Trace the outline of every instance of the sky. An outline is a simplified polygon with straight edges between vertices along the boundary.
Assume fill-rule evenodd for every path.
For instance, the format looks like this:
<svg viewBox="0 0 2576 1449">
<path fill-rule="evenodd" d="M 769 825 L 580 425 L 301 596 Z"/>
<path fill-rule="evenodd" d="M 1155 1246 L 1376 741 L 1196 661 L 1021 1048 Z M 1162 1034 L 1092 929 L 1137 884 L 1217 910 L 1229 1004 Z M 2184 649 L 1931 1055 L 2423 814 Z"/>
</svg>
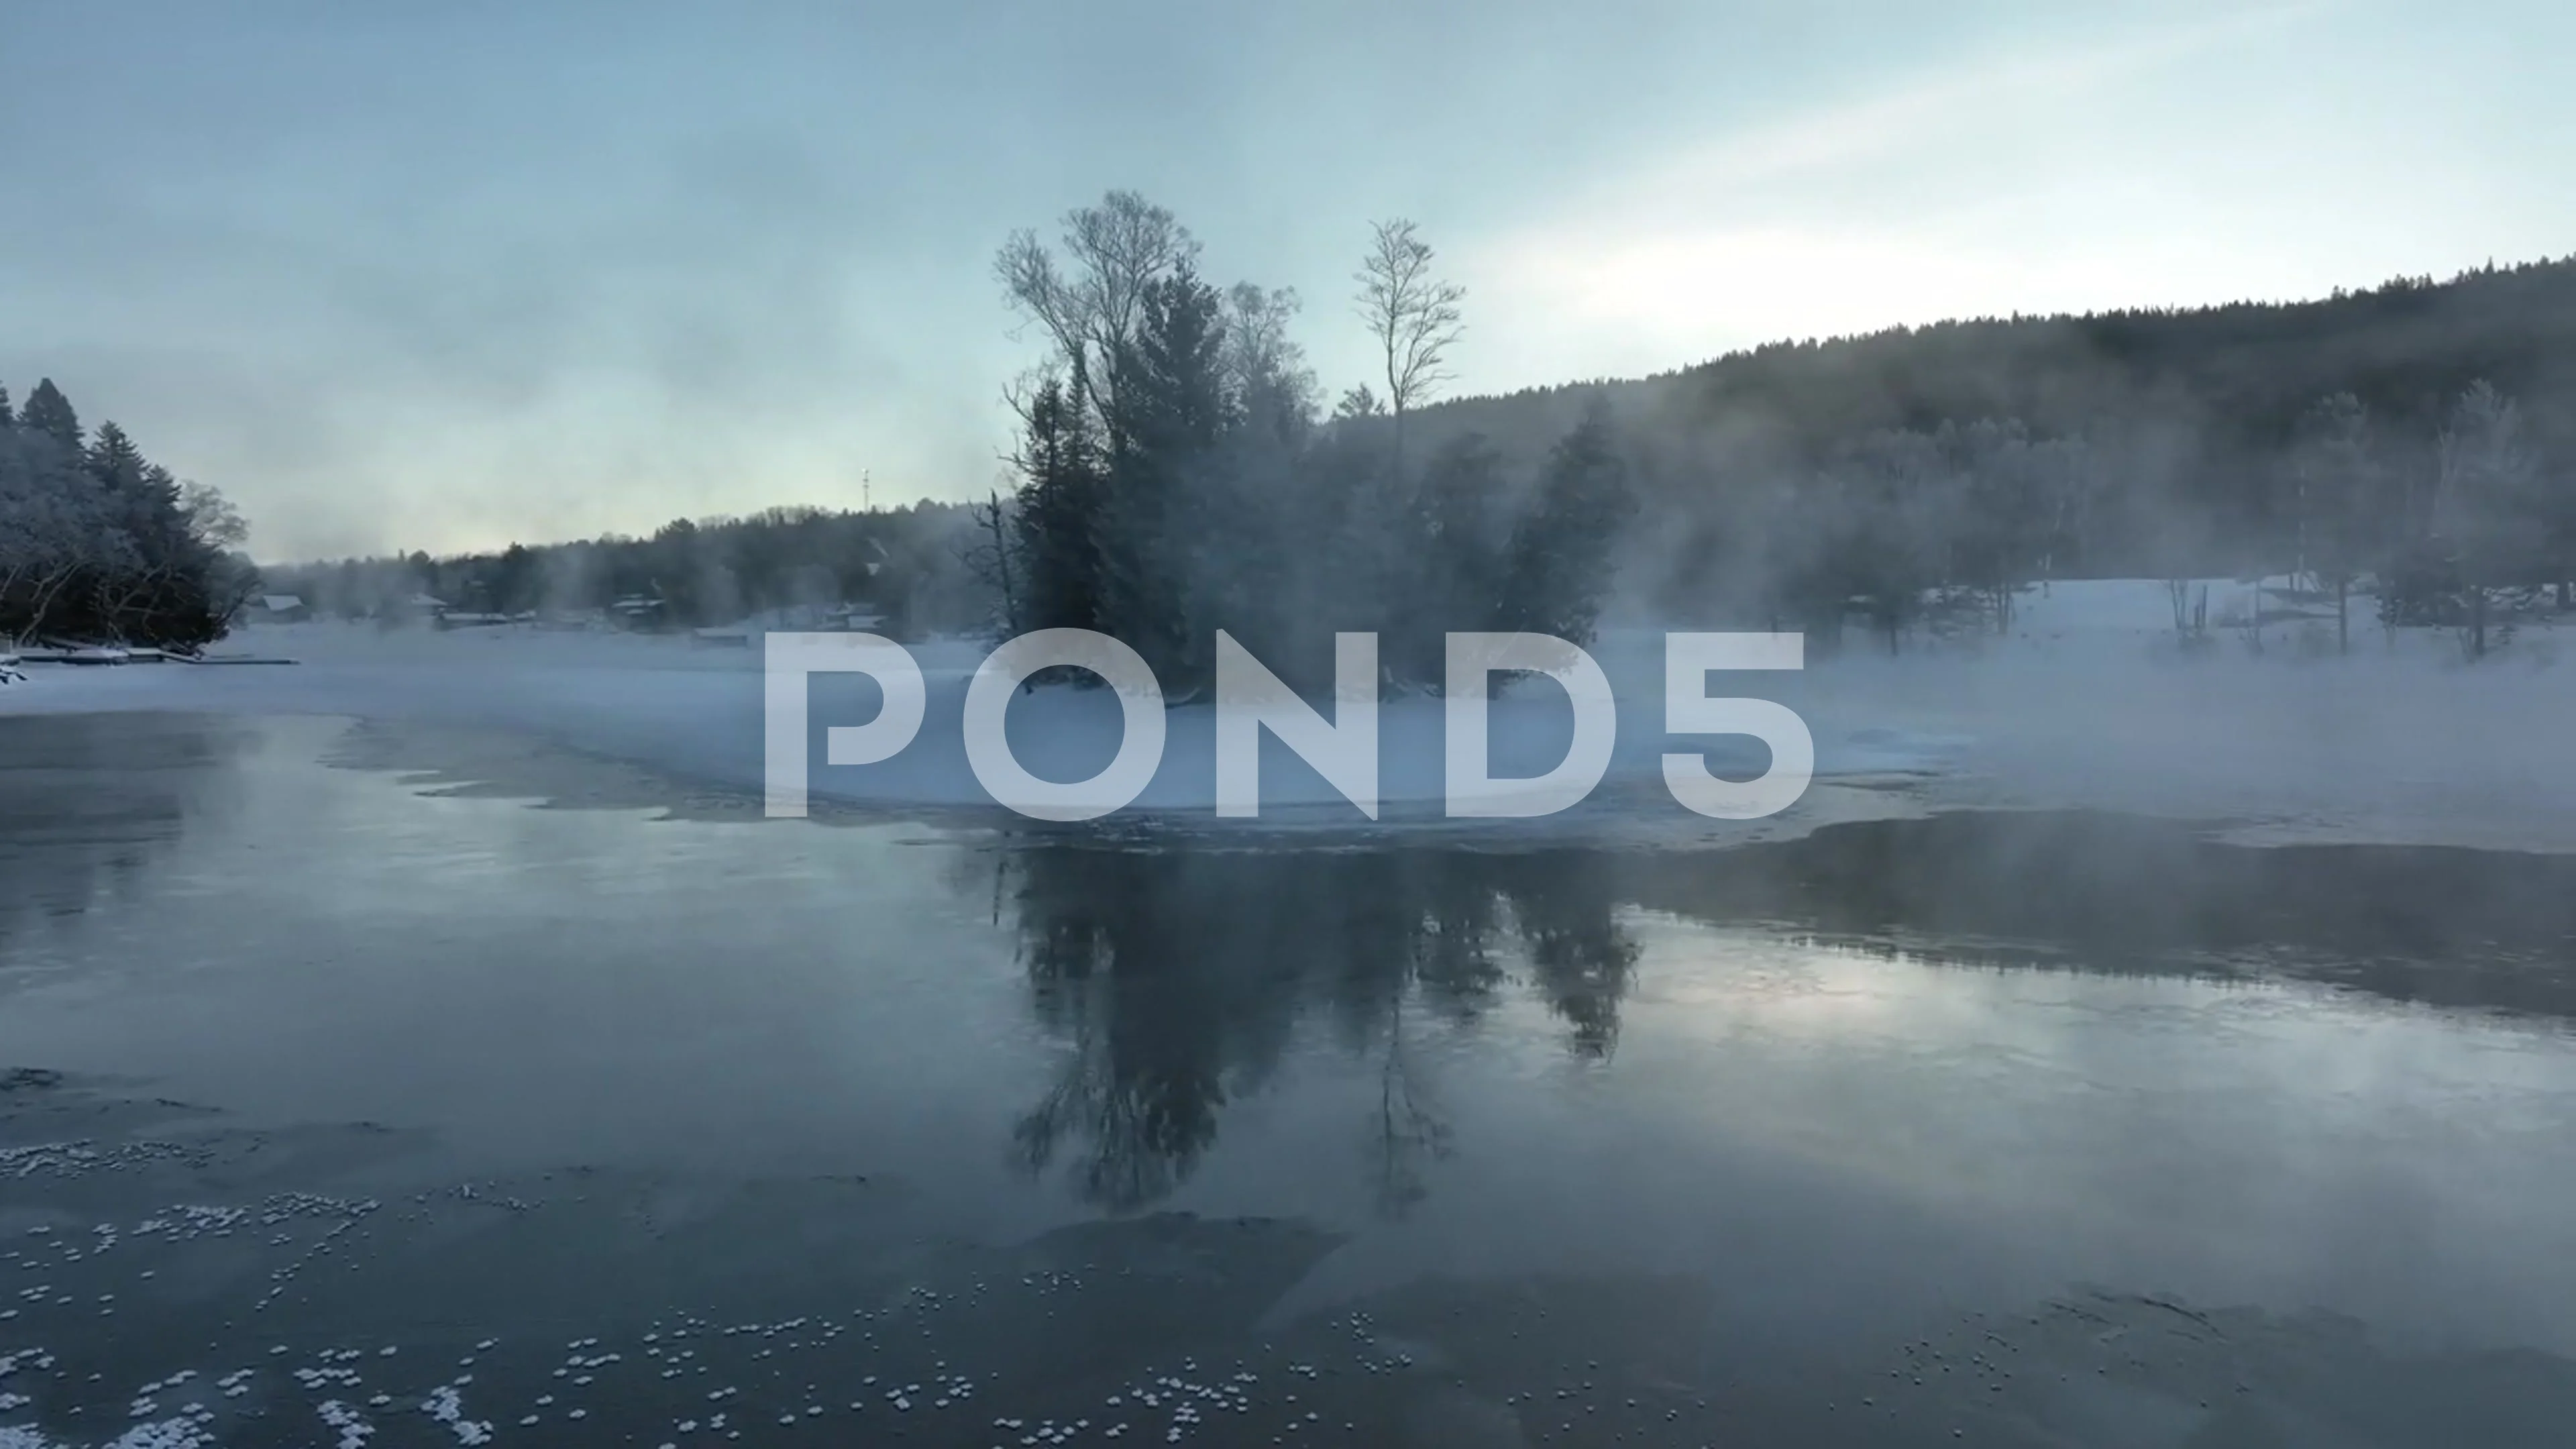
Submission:
<svg viewBox="0 0 2576 1449">
<path fill-rule="evenodd" d="M 2576 89 L 2563 85 L 2576 8 L 2550 1 L 2248 3 L 1545 0 L 1220 6 L 1203 0 L 896 3 L 226 0 L 0 0 L 0 380 L 18 397 L 50 375 L 92 421 L 117 419 L 159 460 L 237 500 L 267 561 L 583 537 L 774 505 L 974 497 L 997 484 L 1009 422 L 1002 389 L 1041 355 L 1002 301 L 990 260 L 1008 234 L 1125 187 L 1171 207 L 1201 240 L 1210 277 L 1294 287 L 1306 303 L 1298 330 L 1328 396 L 1369 377 L 1351 278 L 1372 219 L 1412 217 L 1469 296 L 1453 392 L 1667 371 L 1755 343 L 1967 316 L 2308 297 L 2389 278 L 2576 253 Z"/>
</svg>

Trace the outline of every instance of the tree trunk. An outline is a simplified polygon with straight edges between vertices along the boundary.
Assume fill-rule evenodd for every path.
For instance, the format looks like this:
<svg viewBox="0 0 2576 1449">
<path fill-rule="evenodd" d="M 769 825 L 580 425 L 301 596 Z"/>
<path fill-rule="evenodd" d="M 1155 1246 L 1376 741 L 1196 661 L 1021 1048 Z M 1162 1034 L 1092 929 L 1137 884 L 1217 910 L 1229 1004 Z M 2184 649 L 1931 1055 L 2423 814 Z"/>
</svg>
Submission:
<svg viewBox="0 0 2576 1449">
<path fill-rule="evenodd" d="M 1016 595 L 1016 589 L 1011 567 L 1010 548 L 997 491 L 989 492 L 986 510 L 986 525 L 992 536 L 998 584 L 1003 595 L 1003 606 L 1009 628 L 1016 633 L 1026 626 Z"/>
</svg>

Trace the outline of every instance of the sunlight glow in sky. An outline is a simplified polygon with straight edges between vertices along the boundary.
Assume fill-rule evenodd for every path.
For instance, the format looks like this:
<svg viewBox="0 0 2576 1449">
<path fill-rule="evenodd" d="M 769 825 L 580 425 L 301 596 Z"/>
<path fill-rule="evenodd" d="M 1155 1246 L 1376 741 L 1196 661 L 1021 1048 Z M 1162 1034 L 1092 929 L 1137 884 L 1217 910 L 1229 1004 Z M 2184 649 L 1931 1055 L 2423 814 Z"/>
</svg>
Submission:
<svg viewBox="0 0 2576 1449">
<path fill-rule="evenodd" d="M 2334 287 L 2576 251 L 2576 107 L 2559 86 L 2576 19 L 2543 3 L 2037 4 L 1540 3 L 1298 4 L 1251 15 L 1155 0 L 1033 4 L 450 5 L 353 9 L 305 0 L 118 4 L 0 8 L 0 378 L 16 395 L 51 374 L 93 421 L 114 417 L 182 473 L 227 489 L 252 517 L 262 557 L 495 546 L 796 502 L 856 506 L 864 468 L 879 502 L 982 493 L 1006 444 L 1001 388 L 1036 355 L 998 299 L 988 260 L 1007 232 L 1126 185 L 1174 207 L 1203 239 L 1210 276 L 1295 286 L 1307 300 L 1301 333 L 1329 396 L 1367 377 L 1348 279 L 1371 217 L 1412 215 L 1471 291 L 1459 391 L 1671 370 L 1746 344 L 1960 316 L 2321 295 Z"/>
</svg>

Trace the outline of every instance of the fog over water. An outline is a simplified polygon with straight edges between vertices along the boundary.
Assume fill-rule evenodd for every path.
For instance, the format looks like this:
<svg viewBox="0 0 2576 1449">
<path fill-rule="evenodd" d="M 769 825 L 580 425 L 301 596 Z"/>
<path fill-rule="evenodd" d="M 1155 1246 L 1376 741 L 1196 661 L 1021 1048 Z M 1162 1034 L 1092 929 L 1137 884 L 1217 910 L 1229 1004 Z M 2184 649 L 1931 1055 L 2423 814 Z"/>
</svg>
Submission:
<svg viewBox="0 0 2576 1449">
<path fill-rule="evenodd" d="M 1180 850 L 890 821 L 762 823 L 734 796 L 489 734 L 333 720 L 141 716 L 1 720 L 0 1062 L 30 1063 L 5 1096 L 1 1232 L 120 1233 L 132 1243 L 37 1270 L 45 1283 L 0 1336 L 56 1356 L 5 1381 L 60 1436 L 178 1369 L 258 1371 L 255 1392 L 207 1395 L 222 1423 L 316 1422 L 267 1353 L 363 1349 L 390 1443 L 445 1422 L 418 1410 L 444 1343 L 481 1362 L 461 1389 L 464 1421 L 666 1435 L 729 1385 L 768 1422 L 888 1411 L 806 1379 L 989 1377 L 975 1404 L 898 1410 L 910 1434 L 965 1443 L 995 1416 L 1108 1417 L 1119 1375 L 1245 1361 L 1246 1430 L 1322 1407 L 1388 1442 L 1446 1442 L 1430 1424 L 1552 1423 L 1558 1403 L 1647 1442 L 1694 1443 L 1726 1423 L 1817 1435 L 1864 1408 L 1895 1442 L 2143 1411 L 2228 1423 L 2357 1413 L 2356 1384 L 2480 1379 L 2497 1443 L 2527 1443 L 2576 1385 L 2565 1115 L 2576 1094 L 2575 882 L 2565 858 L 2399 848 L 2226 846 L 2182 825 L 2079 812 L 1854 822 L 1717 853 L 1582 847 L 1495 852 L 1353 837 L 1294 848 Z M 273 1279 L 257 1258 L 133 1226 L 182 1203 L 292 1190 L 267 1209 L 307 1266 Z M 1079 1362 L 1036 1346 L 1049 1281 L 1105 1317 Z M 547 1375 L 529 1330 L 624 1355 L 586 1395 Z M 654 1360 L 696 1330 L 721 1381 L 679 1398 Z M 945 1361 L 896 1370 L 877 1315 L 917 1314 Z M 2149 1335 L 2100 1365 L 2121 1387 L 2043 1393 L 2043 1360 L 2086 1378 L 2115 1326 Z M 1206 1255 L 1195 1308 L 1150 1306 L 1171 1252 Z M 1954 1394 L 1930 1355 L 1970 1373 L 1980 1343 L 2029 1375 Z M 812 1370 L 727 1356 L 742 1323 Z M 2460 1423 L 2464 1403 L 2414 1387 L 2404 1412 Z M 2421 1355 L 2503 1351 L 2540 1357 L 2436 1370 Z M 234 1321 L 209 1356 L 184 1328 L 201 1311 Z M 545 1262 L 551 1308 L 502 1286 Z M 170 1334 L 99 1338 L 143 1312 Z"/>
<path fill-rule="evenodd" d="M 0 11 L 0 1449 L 725 1449 L 725 1445 L 1228 1449 L 2569 1449 L 2576 1414 L 2576 254 L 2565 4 L 2094 2 L 1175 4 L 357 7 L 140 0 Z"/>
</svg>

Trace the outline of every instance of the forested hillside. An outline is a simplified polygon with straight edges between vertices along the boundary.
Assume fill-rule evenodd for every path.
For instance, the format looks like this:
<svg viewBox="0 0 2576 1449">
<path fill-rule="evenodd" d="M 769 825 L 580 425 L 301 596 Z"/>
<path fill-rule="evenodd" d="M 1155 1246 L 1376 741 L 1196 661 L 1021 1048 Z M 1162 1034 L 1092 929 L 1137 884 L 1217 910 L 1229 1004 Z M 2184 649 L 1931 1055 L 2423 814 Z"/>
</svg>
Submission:
<svg viewBox="0 0 2576 1449">
<path fill-rule="evenodd" d="M 1844 339 L 1774 343 L 1670 374 L 1456 400 L 1424 411 L 1424 434 L 1481 433 L 1516 458 L 1534 458 L 1596 399 L 1606 401 L 1641 465 L 1635 479 L 1649 510 L 1672 524 L 1640 560 L 1654 592 L 1680 602 L 1723 583 L 1710 575 L 1763 576 L 1785 542 L 1778 530 L 1779 491 L 1803 492 L 1871 435 L 1993 422 L 2084 445 L 2085 466 L 2047 553 L 2061 576 L 2293 570 L 2299 563 L 2302 479 L 2293 459 L 2326 399 L 2347 395 L 2367 420 L 2371 463 L 2401 491 L 2410 477 L 2431 493 L 2442 471 L 2440 438 L 2470 386 L 2483 380 L 2516 409 L 2520 447 L 2544 488 L 2576 466 L 2576 258 L 2475 271 L 2445 282 L 2415 277 L 2318 301 L 1949 322 Z M 2551 525 L 2569 529 L 2563 480 Z"/>
</svg>

